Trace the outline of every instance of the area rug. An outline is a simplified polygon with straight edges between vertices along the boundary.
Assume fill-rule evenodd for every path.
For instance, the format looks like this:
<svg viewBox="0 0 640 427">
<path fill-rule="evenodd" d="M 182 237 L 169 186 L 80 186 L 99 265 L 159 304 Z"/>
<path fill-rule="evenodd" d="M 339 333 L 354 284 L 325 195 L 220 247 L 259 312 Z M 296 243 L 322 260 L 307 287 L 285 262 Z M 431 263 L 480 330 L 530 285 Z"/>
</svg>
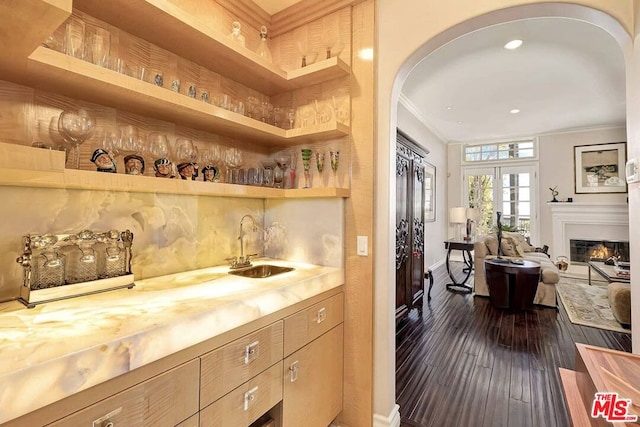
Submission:
<svg viewBox="0 0 640 427">
<path fill-rule="evenodd" d="M 623 327 L 620 323 L 616 321 L 610 308 L 607 295 L 607 286 L 590 285 L 569 279 L 562 279 L 557 285 L 557 291 L 560 299 L 568 314 L 570 321 L 575 324 L 620 332 L 630 333 L 631 330 Z"/>
</svg>

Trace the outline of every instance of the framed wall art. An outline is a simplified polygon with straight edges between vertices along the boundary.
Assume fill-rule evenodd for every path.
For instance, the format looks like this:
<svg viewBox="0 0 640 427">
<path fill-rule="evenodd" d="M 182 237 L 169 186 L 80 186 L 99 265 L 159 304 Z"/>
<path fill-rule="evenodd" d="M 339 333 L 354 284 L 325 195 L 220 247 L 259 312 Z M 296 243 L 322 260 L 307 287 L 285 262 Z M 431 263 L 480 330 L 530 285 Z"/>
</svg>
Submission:
<svg viewBox="0 0 640 427">
<path fill-rule="evenodd" d="M 592 145 L 574 146 L 574 153 L 575 183 L 575 194 L 602 193 L 627 193 L 627 186 L 625 176 L 626 150 L 626 142 Z"/>
<path fill-rule="evenodd" d="M 436 167 L 428 162 L 424 162 L 425 168 L 424 186 L 425 196 L 425 222 L 434 222 L 436 218 L 435 217 L 435 210 L 436 172 Z"/>
</svg>

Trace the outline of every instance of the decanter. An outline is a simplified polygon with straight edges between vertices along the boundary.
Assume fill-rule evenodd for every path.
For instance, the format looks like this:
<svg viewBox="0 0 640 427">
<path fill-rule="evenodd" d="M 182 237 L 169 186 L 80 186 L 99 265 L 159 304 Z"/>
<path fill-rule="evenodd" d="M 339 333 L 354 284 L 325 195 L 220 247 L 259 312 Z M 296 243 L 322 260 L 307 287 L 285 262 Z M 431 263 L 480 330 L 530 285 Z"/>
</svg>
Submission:
<svg viewBox="0 0 640 427">
<path fill-rule="evenodd" d="M 259 45 L 256 51 L 257 54 L 267 61 L 271 63 L 272 61 L 272 57 L 267 38 L 267 28 L 263 25 L 260 30 L 260 40 Z"/>
<path fill-rule="evenodd" d="M 236 21 L 235 20 L 232 24 L 232 31 L 228 36 L 230 39 L 244 47 L 245 47 L 245 39 L 244 35 L 241 34 L 241 26 L 240 22 Z"/>
</svg>

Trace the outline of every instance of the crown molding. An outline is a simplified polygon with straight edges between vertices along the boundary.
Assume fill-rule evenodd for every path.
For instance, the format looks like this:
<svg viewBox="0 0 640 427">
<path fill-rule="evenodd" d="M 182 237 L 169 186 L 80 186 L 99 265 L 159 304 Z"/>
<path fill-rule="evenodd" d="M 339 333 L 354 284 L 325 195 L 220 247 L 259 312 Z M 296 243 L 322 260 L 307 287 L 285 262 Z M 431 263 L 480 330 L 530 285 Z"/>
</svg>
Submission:
<svg viewBox="0 0 640 427">
<path fill-rule="evenodd" d="M 323 17 L 343 8 L 353 6 L 365 0 L 325 0 L 321 1 L 315 0 L 303 0 L 271 16 L 271 22 L 270 35 L 275 36 L 294 30 L 296 28 Z"/>
<path fill-rule="evenodd" d="M 421 113 L 417 108 L 411 101 L 411 100 L 401 93 L 399 99 L 399 103 L 404 107 L 424 126 L 435 136 L 441 141 L 446 144 L 450 142 L 442 135 L 438 132 L 435 128 Z"/>
<path fill-rule="evenodd" d="M 236 17 L 241 17 L 243 21 L 252 27 L 259 29 L 262 25 L 266 25 L 270 29 L 272 19 L 271 15 L 258 6 L 253 0 L 215 0 L 219 5 L 223 7 Z"/>
</svg>

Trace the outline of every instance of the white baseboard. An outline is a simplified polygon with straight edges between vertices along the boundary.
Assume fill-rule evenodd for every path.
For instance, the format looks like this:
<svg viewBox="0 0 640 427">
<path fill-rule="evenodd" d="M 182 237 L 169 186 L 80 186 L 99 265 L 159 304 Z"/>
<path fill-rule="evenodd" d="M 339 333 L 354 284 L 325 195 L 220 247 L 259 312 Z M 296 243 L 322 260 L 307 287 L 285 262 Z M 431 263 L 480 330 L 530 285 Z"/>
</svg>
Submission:
<svg viewBox="0 0 640 427">
<path fill-rule="evenodd" d="M 435 271 L 436 269 L 441 267 L 445 267 L 446 261 L 444 258 L 437 261 L 437 262 L 427 268 L 431 270 L 431 271 Z"/>
<path fill-rule="evenodd" d="M 400 422 L 401 420 L 399 410 L 399 405 L 396 404 L 392 409 L 391 413 L 387 416 L 382 415 L 378 414 L 374 414 L 373 421 L 373 427 L 400 427 Z"/>
</svg>

